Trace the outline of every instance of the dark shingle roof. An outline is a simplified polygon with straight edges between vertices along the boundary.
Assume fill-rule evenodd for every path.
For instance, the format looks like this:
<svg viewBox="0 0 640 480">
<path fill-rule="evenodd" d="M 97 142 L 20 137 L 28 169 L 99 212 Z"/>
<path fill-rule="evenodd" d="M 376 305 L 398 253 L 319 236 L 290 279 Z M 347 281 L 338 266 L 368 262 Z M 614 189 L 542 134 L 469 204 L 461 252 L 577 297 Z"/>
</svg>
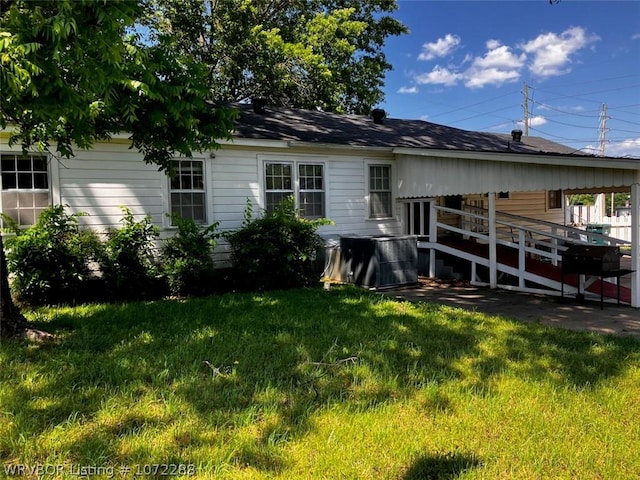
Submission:
<svg viewBox="0 0 640 480">
<path fill-rule="evenodd" d="M 384 119 L 383 124 L 376 124 L 371 117 L 267 106 L 263 114 L 255 113 L 251 105 L 239 104 L 234 106 L 239 110 L 234 136 L 240 138 L 263 139 L 331 144 L 349 146 L 456 150 L 485 152 L 558 154 L 567 155 L 576 153 L 575 149 L 537 137 L 523 136 L 521 142 L 514 142 L 509 134 L 499 134 L 469 131 L 418 120 L 406 120 L 390 118 Z"/>
</svg>

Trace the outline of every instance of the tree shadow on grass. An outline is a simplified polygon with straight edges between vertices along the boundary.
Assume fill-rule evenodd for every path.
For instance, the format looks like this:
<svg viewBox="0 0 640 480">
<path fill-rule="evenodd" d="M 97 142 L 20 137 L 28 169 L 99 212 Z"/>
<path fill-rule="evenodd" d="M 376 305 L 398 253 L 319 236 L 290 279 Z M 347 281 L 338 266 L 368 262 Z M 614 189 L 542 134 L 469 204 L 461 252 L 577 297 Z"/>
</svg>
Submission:
<svg viewBox="0 0 640 480">
<path fill-rule="evenodd" d="M 311 419 L 318 410 L 339 402 L 355 414 L 413 394 L 425 386 L 460 380 L 474 387 L 479 394 L 490 394 L 492 379 L 507 369 L 529 380 L 554 382 L 576 388 L 589 388 L 618 375 L 638 360 L 640 343 L 630 338 L 607 337 L 491 319 L 471 312 L 428 304 L 397 302 L 349 287 L 332 289 L 226 295 L 204 299 L 133 304 L 63 311 L 45 326 L 62 337 L 56 343 L 40 346 L 11 344 L 11 357 L 1 361 L 0 379 L 17 383 L 1 401 L 23 435 L 36 436 L 78 414 L 89 420 L 102 410 L 107 399 L 115 398 L 133 408 L 140 397 L 168 394 L 198 416 L 197 420 L 230 437 L 250 424 L 255 425 L 256 438 L 239 446 L 226 461 L 238 465 L 249 465 L 262 471 L 279 472 L 287 468 L 279 447 L 314 430 Z M 125 411 L 109 425 L 96 426 L 102 457 L 120 460 L 116 443 L 109 438 L 129 435 L 173 422 L 171 415 L 159 420 Z M 421 458 L 407 472 L 444 472 L 442 477 L 404 477 L 409 478 L 454 478 L 452 471 L 474 462 L 474 458 L 447 455 Z M 438 411 L 454 409 L 437 390 L 424 404 Z M 73 451 L 91 451 L 91 435 L 81 435 L 68 447 Z M 176 451 L 189 446 L 189 438 L 176 439 Z M 18 454 L 3 446 L 0 459 Z M 27 374 L 39 381 L 24 381 Z"/>
<path fill-rule="evenodd" d="M 402 480 L 453 480 L 459 478 L 461 474 L 475 468 L 481 467 L 482 463 L 479 459 L 472 455 L 467 455 L 459 453 L 447 453 L 445 454 L 425 455 L 420 457 L 414 462 L 413 462 L 402 476 Z"/>
</svg>

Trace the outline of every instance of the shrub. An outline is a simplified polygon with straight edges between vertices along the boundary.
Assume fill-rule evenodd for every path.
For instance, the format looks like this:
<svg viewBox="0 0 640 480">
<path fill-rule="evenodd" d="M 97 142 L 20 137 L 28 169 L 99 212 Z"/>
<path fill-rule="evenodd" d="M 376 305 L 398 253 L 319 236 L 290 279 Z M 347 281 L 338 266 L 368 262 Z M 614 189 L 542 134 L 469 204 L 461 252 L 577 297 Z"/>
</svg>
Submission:
<svg viewBox="0 0 640 480">
<path fill-rule="evenodd" d="M 308 220 L 297 216 L 293 197 L 289 197 L 281 202 L 274 210 L 259 218 L 253 219 L 251 203 L 248 202 L 243 225 L 240 229 L 225 235 L 230 244 L 233 264 L 244 287 L 261 290 L 277 288 L 293 288 L 308 285 L 317 272 L 315 258 L 323 242 L 317 232 L 318 226 L 328 223 L 327 219 L 315 220 Z"/>
<path fill-rule="evenodd" d="M 149 215 L 138 222 L 128 207 L 121 207 L 123 212 L 122 227 L 108 232 L 105 250 L 105 255 L 102 261 L 102 271 L 111 295 L 116 299 L 123 300 L 154 298 L 160 297 L 164 292 L 159 277 L 156 259 L 155 240 L 159 234 L 159 228 L 153 225 Z"/>
<path fill-rule="evenodd" d="M 201 227 L 191 219 L 184 219 L 174 214 L 171 221 L 177 228 L 176 235 L 166 240 L 162 248 L 163 270 L 168 283 L 169 291 L 172 295 L 203 295 L 212 291 L 214 265 L 212 255 L 212 251 L 217 243 L 216 229 L 220 223 L 215 223 L 207 227 Z"/>
<path fill-rule="evenodd" d="M 101 244 L 95 233 L 78 225 L 78 217 L 84 214 L 67 214 L 63 205 L 47 207 L 40 215 L 35 226 L 23 230 L 3 215 L 5 222 L 16 233 L 16 237 L 7 239 L 7 258 L 8 268 L 12 278 L 12 289 L 18 301 L 34 305 L 69 303 L 85 301 L 89 289 L 83 288 L 92 274 L 90 264 L 102 256 Z"/>
</svg>

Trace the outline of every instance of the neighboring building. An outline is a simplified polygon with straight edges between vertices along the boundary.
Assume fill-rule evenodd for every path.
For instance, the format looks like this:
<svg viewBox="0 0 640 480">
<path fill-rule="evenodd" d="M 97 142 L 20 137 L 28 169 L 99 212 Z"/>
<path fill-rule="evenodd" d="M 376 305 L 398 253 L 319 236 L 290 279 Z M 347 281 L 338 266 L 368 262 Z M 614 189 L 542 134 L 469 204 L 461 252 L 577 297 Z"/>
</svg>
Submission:
<svg viewBox="0 0 640 480">
<path fill-rule="evenodd" d="M 126 135 L 94 146 L 93 150 L 79 150 L 71 160 L 36 154 L 23 158 L 18 148 L 9 149 L 6 134 L 1 143 L 2 211 L 24 225 L 30 224 L 47 204 L 66 204 L 72 211 L 89 213 L 81 222 L 99 229 L 120 225 L 121 205 L 127 205 L 136 216 L 149 214 L 167 235 L 172 231 L 168 214 L 173 211 L 207 225 L 218 220 L 223 231 L 240 227 L 248 198 L 254 205 L 254 211 L 272 208 L 280 199 L 294 194 L 302 216 L 330 218 L 335 224 L 321 228 L 322 235 L 396 235 L 408 233 L 427 239 L 432 225 L 432 207 L 474 207 L 527 217 L 524 222 L 544 221 L 559 225 L 568 224 L 564 196 L 573 191 L 630 191 L 633 205 L 639 205 L 640 160 L 592 157 L 540 138 L 466 131 L 422 121 L 332 114 L 323 112 L 269 107 L 257 114 L 250 105 L 237 105 L 240 112 L 233 137 L 218 150 L 195 155 L 193 159 L 176 159 L 177 175 L 172 179 L 142 161 L 142 155 L 130 148 Z M 454 212 L 439 210 L 438 220 L 453 225 L 461 223 Z M 228 258 L 226 247 L 223 243 L 216 254 L 220 264 Z M 640 298 L 635 277 L 634 305 L 640 306 Z M 638 227 L 636 223 L 634 247 L 637 255 Z M 479 220 L 478 229 L 486 229 L 486 221 Z"/>
</svg>

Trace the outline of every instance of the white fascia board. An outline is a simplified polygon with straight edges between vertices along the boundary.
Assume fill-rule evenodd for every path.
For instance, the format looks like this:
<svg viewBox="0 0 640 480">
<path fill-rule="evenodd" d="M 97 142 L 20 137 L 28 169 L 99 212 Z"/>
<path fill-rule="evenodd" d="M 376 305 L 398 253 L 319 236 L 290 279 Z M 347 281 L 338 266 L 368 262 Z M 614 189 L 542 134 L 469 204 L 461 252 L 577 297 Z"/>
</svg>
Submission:
<svg viewBox="0 0 640 480">
<path fill-rule="evenodd" d="M 570 157 L 572 156 L 549 154 L 550 155 L 540 154 L 510 153 L 462 151 L 430 149 L 394 148 L 393 153 L 397 155 L 418 156 L 448 158 L 480 160 L 483 161 L 499 161 L 503 162 L 537 164 L 561 166 L 568 166 L 598 168 L 616 168 L 630 170 L 636 170 L 640 169 L 640 159 L 605 157 Z"/>
</svg>

